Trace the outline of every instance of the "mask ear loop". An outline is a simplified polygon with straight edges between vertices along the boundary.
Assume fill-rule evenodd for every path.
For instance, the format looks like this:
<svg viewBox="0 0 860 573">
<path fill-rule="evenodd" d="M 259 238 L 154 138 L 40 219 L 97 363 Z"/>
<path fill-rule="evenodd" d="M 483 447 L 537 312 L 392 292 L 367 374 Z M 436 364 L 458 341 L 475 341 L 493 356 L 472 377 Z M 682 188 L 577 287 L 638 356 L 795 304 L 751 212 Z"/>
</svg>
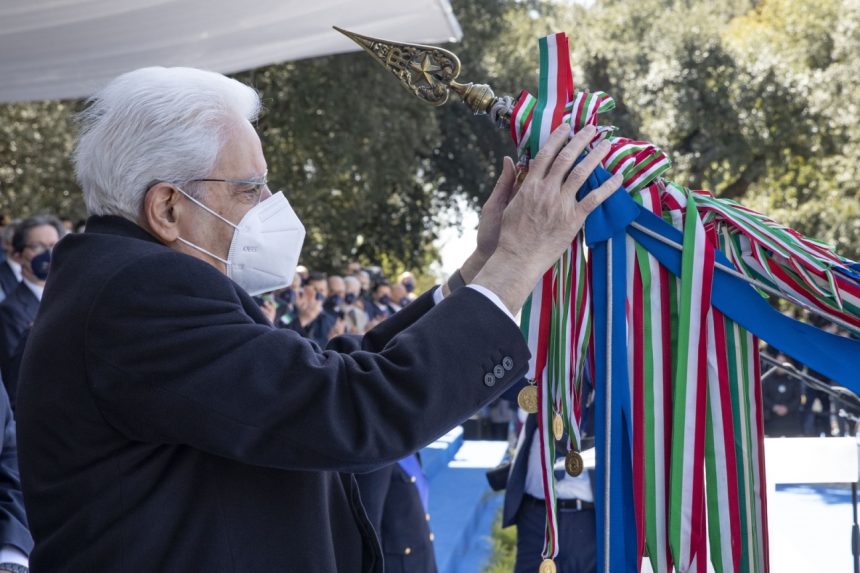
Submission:
<svg viewBox="0 0 860 573">
<path fill-rule="evenodd" d="M 234 224 L 198 200 L 193 197 L 178 186 L 175 186 L 176 189 L 191 201 L 211 214 L 229 225 L 235 229 L 238 229 L 238 226 Z M 177 240 L 188 246 L 213 258 L 224 264 L 228 269 L 232 266 L 230 262 L 224 259 L 208 250 L 201 247 L 181 237 L 177 236 Z"/>
<path fill-rule="evenodd" d="M 182 189 L 178 186 L 174 187 L 187 198 L 200 207 L 214 216 L 221 220 L 235 229 L 239 229 L 237 225 L 231 222 L 210 208 L 200 201 L 196 199 Z"/>
<path fill-rule="evenodd" d="M 213 258 L 223 263 L 229 268 L 232 264 L 228 261 L 211 252 L 180 237 L 177 237 L 177 240 L 190 247 L 196 250 L 208 255 Z"/>
</svg>

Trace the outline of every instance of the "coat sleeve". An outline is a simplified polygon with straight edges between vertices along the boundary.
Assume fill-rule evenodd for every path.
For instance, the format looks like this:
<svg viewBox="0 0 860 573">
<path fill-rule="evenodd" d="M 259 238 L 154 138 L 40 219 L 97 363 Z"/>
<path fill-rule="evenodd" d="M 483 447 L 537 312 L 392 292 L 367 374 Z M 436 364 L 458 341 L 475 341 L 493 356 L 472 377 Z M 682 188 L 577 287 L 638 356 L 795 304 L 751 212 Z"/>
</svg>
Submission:
<svg viewBox="0 0 860 573">
<path fill-rule="evenodd" d="M 0 452 L 0 545 L 12 545 L 26 554 L 30 553 L 33 547 L 33 541 L 28 528 L 20 482 L 18 466 L 16 442 L 16 429 L 14 420 L 5 390 L 0 386 L 0 409 L 3 413 L 2 417 L 5 421 L 2 448 Z"/>
<path fill-rule="evenodd" d="M 373 349 L 349 352 L 323 351 L 294 332 L 257 323 L 245 312 L 235 286 L 212 267 L 177 253 L 152 255 L 118 270 L 96 297 L 87 322 L 86 359 L 91 390 L 106 420 L 130 439 L 165 444 L 182 444 L 251 464 L 288 469 L 366 471 L 391 463 L 417 450 L 464 420 L 522 376 L 527 367 L 528 351 L 516 325 L 484 295 L 464 288 L 425 312 L 413 312 L 372 336 L 365 347 Z M 505 362 L 511 369 L 496 368 Z"/>
</svg>

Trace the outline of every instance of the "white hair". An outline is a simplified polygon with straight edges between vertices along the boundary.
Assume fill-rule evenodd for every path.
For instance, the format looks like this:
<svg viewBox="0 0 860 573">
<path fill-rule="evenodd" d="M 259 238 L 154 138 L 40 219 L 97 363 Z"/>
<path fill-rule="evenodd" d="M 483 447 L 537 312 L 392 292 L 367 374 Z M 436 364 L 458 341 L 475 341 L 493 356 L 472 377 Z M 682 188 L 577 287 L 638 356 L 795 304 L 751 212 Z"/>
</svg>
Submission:
<svg viewBox="0 0 860 573">
<path fill-rule="evenodd" d="M 139 221 L 146 190 L 157 181 L 183 182 L 206 177 L 214 167 L 219 153 L 237 119 L 256 120 L 260 109 L 260 97 L 253 88 L 217 73 L 189 68 L 147 67 L 121 75 L 88 100 L 88 107 L 79 114 L 80 132 L 73 158 L 77 180 L 82 189 L 89 215 L 117 215 L 135 222 Z"/>
</svg>

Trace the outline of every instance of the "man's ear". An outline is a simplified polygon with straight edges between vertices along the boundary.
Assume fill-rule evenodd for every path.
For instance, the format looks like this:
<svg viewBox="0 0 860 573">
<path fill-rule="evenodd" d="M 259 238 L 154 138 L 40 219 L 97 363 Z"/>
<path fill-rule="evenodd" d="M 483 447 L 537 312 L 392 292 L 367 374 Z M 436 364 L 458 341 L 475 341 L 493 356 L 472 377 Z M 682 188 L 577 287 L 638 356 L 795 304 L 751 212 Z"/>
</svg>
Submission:
<svg viewBox="0 0 860 573">
<path fill-rule="evenodd" d="M 162 182 L 154 185 L 148 189 L 144 198 L 143 209 L 143 219 L 150 232 L 166 244 L 174 243 L 179 235 L 179 221 L 182 208 L 181 201 L 182 195 L 173 184 Z"/>
<path fill-rule="evenodd" d="M 15 262 L 21 265 L 25 264 L 26 262 L 23 257 L 23 252 L 19 252 L 13 251 L 10 254 L 10 258 Z"/>
</svg>

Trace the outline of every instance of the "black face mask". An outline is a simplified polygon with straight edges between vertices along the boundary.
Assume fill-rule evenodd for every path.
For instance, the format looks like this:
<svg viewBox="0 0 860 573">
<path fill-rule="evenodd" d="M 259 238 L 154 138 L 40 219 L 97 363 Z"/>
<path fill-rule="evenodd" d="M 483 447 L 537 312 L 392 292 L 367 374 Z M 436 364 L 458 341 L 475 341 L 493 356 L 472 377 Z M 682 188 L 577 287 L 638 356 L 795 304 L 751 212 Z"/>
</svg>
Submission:
<svg viewBox="0 0 860 573">
<path fill-rule="evenodd" d="M 330 309 L 334 309 L 340 306 L 341 302 L 341 298 L 340 295 L 330 295 L 324 305 L 325 308 Z"/>
<path fill-rule="evenodd" d="M 323 301 L 325 301 L 326 297 L 325 296 L 322 292 L 317 292 L 315 296 L 316 300 Z"/>
<path fill-rule="evenodd" d="M 345 296 L 344 300 L 345 304 L 350 305 L 354 303 L 356 299 L 356 295 L 353 293 L 347 293 Z"/>
<path fill-rule="evenodd" d="M 411 282 L 407 282 L 403 285 L 407 293 L 411 293 L 415 290 L 415 285 Z"/>
<path fill-rule="evenodd" d="M 31 259 L 30 266 L 32 271 L 38 280 L 43 281 L 47 279 L 51 264 L 52 252 L 51 250 L 45 250 L 45 251 L 36 256 Z"/>
<path fill-rule="evenodd" d="M 383 295 L 378 301 L 378 303 L 384 306 L 387 306 L 390 302 L 391 300 L 389 295 Z"/>
</svg>

